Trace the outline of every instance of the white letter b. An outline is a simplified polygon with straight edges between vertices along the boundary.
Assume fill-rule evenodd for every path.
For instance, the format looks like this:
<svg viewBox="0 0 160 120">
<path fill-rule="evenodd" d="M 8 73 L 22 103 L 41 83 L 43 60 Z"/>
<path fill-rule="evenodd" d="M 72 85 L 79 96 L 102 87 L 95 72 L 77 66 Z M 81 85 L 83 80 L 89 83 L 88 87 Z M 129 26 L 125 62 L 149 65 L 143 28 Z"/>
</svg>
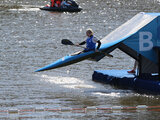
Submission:
<svg viewBox="0 0 160 120">
<path fill-rule="evenodd" d="M 151 50 L 153 46 L 153 42 L 151 41 L 152 37 L 152 33 L 150 32 L 140 32 L 139 35 L 139 50 L 142 51 L 146 51 Z"/>
</svg>

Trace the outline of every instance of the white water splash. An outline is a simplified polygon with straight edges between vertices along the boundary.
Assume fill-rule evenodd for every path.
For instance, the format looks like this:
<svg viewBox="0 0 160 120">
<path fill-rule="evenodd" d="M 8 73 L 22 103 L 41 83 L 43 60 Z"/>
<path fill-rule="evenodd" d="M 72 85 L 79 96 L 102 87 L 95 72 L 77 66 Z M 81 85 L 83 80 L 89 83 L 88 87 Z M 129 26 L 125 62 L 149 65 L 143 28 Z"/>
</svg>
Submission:
<svg viewBox="0 0 160 120">
<path fill-rule="evenodd" d="M 104 96 L 116 97 L 120 97 L 120 93 L 110 92 L 112 93 L 105 93 L 97 92 L 92 94 L 95 94 L 93 95 Z"/>
<path fill-rule="evenodd" d="M 42 77 L 44 81 L 49 82 L 52 84 L 55 84 L 60 86 L 61 87 L 74 89 L 87 88 L 96 88 L 96 86 L 91 84 L 89 84 L 85 82 L 84 81 L 77 78 L 71 77 L 60 77 L 62 76 L 58 77 L 45 75 L 40 76 Z"/>
<path fill-rule="evenodd" d="M 22 8 L 18 9 L 11 9 L 8 11 L 39 11 L 41 9 L 37 8 Z"/>
</svg>

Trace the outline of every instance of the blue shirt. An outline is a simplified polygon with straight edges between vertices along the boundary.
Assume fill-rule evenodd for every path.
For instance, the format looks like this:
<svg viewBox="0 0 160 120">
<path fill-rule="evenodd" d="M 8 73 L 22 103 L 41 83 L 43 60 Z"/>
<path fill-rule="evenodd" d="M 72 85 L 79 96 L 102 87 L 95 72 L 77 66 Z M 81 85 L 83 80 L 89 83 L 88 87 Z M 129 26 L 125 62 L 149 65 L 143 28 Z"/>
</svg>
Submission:
<svg viewBox="0 0 160 120">
<path fill-rule="evenodd" d="M 86 47 L 85 51 L 95 50 L 96 46 L 96 42 L 98 41 L 97 38 L 92 35 L 93 36 L 88 37 L 86 40 Z"/>
</svg>

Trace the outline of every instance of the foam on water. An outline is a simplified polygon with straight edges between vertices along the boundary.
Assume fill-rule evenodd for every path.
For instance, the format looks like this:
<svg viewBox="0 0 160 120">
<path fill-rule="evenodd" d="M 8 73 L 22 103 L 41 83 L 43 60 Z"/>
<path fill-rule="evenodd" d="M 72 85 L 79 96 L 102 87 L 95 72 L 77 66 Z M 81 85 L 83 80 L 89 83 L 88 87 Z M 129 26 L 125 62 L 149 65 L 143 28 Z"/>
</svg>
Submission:
<svg viewBox="0 0 160 120">
<path fill-rule="evenodd" d="M 100 92 L 96 92 L 92 94 L 95 94 L 93 95 L 103 96 L 116 97 L 120 97 L 120 93 L 110 92 L 112 93 L 104 93 Z"/>
<path fill-rule="evenodd" d="M 80 89 L 84 88 L 89 89 L 94 89 L 98 88 L 105 89 L 102 85 L 98 84 L 96 84 L 92 81 L 87 81 L 81 80 L 77 78 L 71 77 L 60 77 L 62 76 L 58 77 L 45 75 L 41 75 L 41 76 L 43 80 L 43 81 L 48 82 L 52 84 L 59 85 L 59 87 L 62 87 L 72 89 Z"/>
<path fill-rule="evenodd" d="M 39 11 L 41 9 L 37 8 L 24 8 L 20 9 L 10 9 L 10 11 Z"/>
</svg>

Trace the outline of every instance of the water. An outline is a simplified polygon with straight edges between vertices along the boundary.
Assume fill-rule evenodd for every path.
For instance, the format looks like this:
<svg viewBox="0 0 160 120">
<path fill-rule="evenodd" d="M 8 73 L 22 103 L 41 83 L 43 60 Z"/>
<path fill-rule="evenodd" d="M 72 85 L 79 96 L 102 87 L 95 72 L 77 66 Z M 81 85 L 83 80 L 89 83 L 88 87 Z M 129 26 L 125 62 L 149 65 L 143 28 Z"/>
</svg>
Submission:
<svg viewBox="0 0 160 120">
<path fill-rule="evenodd" d="M 43 11 L 39 10 L 39 7 L 43 6 L 50 1 L 36 0 L 0 0 L 0 58 L 0 110 L 4 110 L 19 109 L 17 110 L 32 108 L 51 108 L 49 109 L 70 107 L 71 108 L 83 108 L 89 106 L 103 107 L 122 106 L 126 106 L 126 107 L 139 105 L 158 106 L 160 97 L 158 96 L 146 95 L 138 94 L 129 90 L 123 90 L 114 88 L 108 85 L 93 82 L 91 78 L 94 70 L 101 69 L 132 69 L 134 62 L 134 60 L 119 50 L 112 52 L 114 58 L 105 58 L 97 63 L 86 60 L 70 66 L 53 70 L 36 73 L 34 71 L 70 53 L 81 50 L 81 48 L 61 45 L 61 40 L 65 38 L 69 39 L 75 42 L 80 42 L 85 39 L 85 30 L 88 28 L 92 28 L 99 39 L 103 38 L 103 37 L 135 15 L 140 12 L 159 12 L 160 1 L 156 0 L 136 0 L 132 1 L 124 0 L 109 0 L 111 1 L 103 0 L 78 0 L 78 2 L 83 9 L 80 13 L 62 13 Z M 37 120 L 42 119 L 72 120 L 86 119 L 84 120 L 97 119 L 101 120 L 108 119 L 114 119 L 118 120 L 125 119 L 132 120 L 136 119 L 139 120 L 143 119 L 148 120 L 158 120 L 160 116 L 158 111 L 147 111 L 144 110 L 140 111 L 129 111 L 109 112 L 105 111 L 75 112 L 31 112 L 23 114 L 7 114 L 5 113 L 0 115 L 0 119 L 32 119 Z"/>
</svg>

